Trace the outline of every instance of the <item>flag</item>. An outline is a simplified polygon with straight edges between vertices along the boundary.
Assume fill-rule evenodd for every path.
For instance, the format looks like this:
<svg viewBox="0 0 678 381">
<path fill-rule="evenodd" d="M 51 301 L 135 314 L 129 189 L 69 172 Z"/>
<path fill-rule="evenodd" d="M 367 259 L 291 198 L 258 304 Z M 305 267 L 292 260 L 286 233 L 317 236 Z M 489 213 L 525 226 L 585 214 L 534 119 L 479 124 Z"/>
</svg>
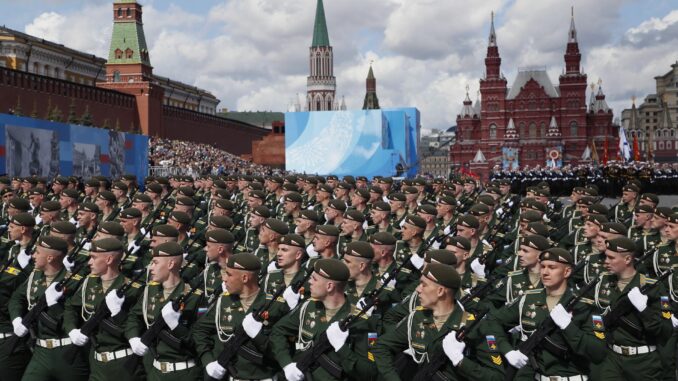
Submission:
<svg viewBox="0 0 678 381">
<path fill-rule="evenodd" d="M 629 160 L 631 156 L 630 155 L 630 149 L 623 126 L 619 126 L 619 155 L 622 160 L 625 161 Z"/>
<path fill-rule="evenodd" d="M 590 144 L 591 148 L 591 159 L 596 165 L 600 160 L 597 152 L 595 140 L 592 140 Z"/>
<path fill-rule="evenodd" d="M 633 136 L 633 160 L 636 161 L 640 161 L 640 152 L 638 140 L 636 133 Z"/>
<path fill-rule="evenodd" d="M 607 136 L 605 136 L 604 147 L 603 160 L 603 165 L 607 165 L 608 159 L 608 143 Z"/>
<path fill-rule="evenodd" d="M 590 160 L 591 158 L 591 151 L 590 144 L 587 144 L 587 146 L 584 151 L 581 158 L 583 160 Z"/>
</svg>

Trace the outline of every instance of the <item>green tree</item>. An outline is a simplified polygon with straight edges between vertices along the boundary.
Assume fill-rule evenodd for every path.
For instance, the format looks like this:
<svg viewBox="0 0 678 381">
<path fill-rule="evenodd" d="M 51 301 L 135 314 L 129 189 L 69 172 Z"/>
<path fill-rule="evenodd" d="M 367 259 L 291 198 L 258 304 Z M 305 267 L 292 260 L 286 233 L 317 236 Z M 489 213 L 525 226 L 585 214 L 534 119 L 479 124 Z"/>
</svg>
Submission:
<svg viewBox="0 0 678 381">
<path fill-rule="evenodd" d="M 92 115 L 89 110 L 89 105 L 86 105 L 85 111 L 81 117 L 81 124 L 85 126 L 93 126 Z"/>
<path fill-rule="evenodd" d="M 73 124 L 79 124 L 79 121 L 76 115 L 75 110 L 76 107 L 74 98 L 73 100 L 72 98 L 69 108 L 68 119 L 68 123 Z"/>
<path fill-rule="evenodd" d="M 14 114 L 17 116 L 22 116 L 21 99 L 20 95 L 19 97 L 18 95 L 17 102 L 17 103 L 14 109 Z"/>
</svg>

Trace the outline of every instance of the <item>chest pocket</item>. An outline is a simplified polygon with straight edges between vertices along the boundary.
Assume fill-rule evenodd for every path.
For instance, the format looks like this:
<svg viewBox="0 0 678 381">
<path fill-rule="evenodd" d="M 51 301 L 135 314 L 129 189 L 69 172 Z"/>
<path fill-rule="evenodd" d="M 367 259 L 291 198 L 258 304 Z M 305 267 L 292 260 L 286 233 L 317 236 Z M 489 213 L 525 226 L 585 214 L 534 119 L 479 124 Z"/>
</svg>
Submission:
<svg viewBox="0 0 678 381">
<path fill-rule="evenodd" d="M 519 307 L 520 319 L 521 340 L 526 340 L 528 335 L 534 332 L 541 321 L 545 319 L 549 312 L 546 303 L 540 300 L 528 299 L 525 295 L 520 301 Z"/>
<path fill-rule="evenodd" d="M 215 316 L 215 322 L 219 340 L 223 342 L 227 341 L 233 335 L 236 326 L 240 325 L 245 315 L 242 305 L 238 301 L 233 301 L 231 296 L 227 295 L 223 295 L 219 300 L 216 307 L 218 312 Z"/>
</svg>

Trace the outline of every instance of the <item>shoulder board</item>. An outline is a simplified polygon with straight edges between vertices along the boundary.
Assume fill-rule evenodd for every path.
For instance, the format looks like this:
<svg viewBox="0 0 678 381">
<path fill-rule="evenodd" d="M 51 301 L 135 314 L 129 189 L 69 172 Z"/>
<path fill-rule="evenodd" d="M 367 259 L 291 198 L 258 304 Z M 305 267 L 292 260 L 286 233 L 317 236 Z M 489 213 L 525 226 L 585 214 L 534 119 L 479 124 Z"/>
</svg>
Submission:
<svg viewBox="0 0 678 381">
<path fill-rule="evenodd" d="M 228 296 L 231 294 L 227 291 L 224 291 L 222 294 L 222 296 Z"/>
<path fill-rule="evenodd" d="M 641 284 L 649 284 L 651 285 L 656 283 L 658 281 L 655 279 L 644 277 L 644 282 L 642 282 L 643 280 L 641 277 Z"/>
<path fill-rule="evenodd" d="M 591 305 L 594 303 L 594 300 L 587 298 L 585 298 L 583 297 L 578 300 L 582 303 L 583 303 Z"/>
<path fill-rule="evenodd" d="M 19 275 L 21 272 L 22 271 L 18 268 L 13 267 L 9 266 L 3 271 L 12 275 Z"/>
<path fill-rule="evenodd" d="M 203 293 L 204 292 L 200 289 L 195 289 L 197 290 L 194 290 L 193 294 L 196 295 L 202 295 Z"/>
<path fill-rule="evenodd" d="M 537 288 L 539 289 L 525 290 L 524 294 L 526 295 L 533 294 L 540 294 L 545 289 L 541 288 Z"/>
<path fill-rule="evenodd" d="M 98 278 L 99 276 L 94 274 L 90 274 L 86 276 L 89 278 Z"/>
<path fill-rule="evenodd" d="M 82 279 L 82 276 L 78 274 L 74 274 L 73 276 L 72 274 L 71 280 L 78 281 Z"/>
<path fill-rule="evenodd" d="M 514 276 L 523 274 L 523 270 L 517 270 L 515 271 L 510 271 L 508 274 L 508 276 Z"/>
<path fill-rule="evenodd" d="M 139 288 L 142 287 L 142 284 L 138 282 L 133 282 L 131 285 L 131 287 L 135 288 Z"/>
<path fill-rule="evenodd" d="M 425 310 L 425 307 L 421 306 L 417 306 L 416 309 L 417 311 L 421 311 Z"/>
<path fill-rule="evenodd" d="M 159 285 L 159 283 L 155 281 L 150 281 L 146 284 L 149 286 L 155 286 Z"/>
</svg>

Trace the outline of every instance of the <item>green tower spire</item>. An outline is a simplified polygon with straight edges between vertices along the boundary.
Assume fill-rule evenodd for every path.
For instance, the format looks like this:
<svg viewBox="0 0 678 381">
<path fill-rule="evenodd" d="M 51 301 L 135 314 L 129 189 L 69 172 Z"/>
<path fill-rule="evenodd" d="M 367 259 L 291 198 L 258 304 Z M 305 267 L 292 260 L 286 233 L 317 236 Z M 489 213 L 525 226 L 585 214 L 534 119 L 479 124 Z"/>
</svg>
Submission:
<svg viewBox="0 0 678 381">
<path fill-rule="evenodd" d="M 318 0 L 317 5 L 315 18 L 313 39 L 312 43 L 312 47 L 330 46 L 329 38 L 323 3 L 323 0 Z"/>
<path fill-rule="evenodd" d="M 108 64 L 142 64 L 150 66 L 150 61 L 148 49 L 145 38 L 141 14 L 143 8 L 134 0 L 114 0 L 114 23 L 109 53 Z"/>
</svg>

